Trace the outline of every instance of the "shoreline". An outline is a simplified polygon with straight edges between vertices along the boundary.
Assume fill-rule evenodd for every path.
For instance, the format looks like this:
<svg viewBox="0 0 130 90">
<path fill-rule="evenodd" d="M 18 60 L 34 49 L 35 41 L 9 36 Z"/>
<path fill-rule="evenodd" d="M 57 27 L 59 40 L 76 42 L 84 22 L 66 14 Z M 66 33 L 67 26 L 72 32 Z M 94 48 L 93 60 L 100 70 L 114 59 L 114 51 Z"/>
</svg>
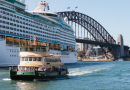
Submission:
<svg viewBox="0 0 130 90">
<path fill-rule="evenodd" d="M 91 59 L 80 59 L 77 61 L 112 61 L 114 60 L 102 59 L 93 59 L 89 58 Z"/>
</svg>

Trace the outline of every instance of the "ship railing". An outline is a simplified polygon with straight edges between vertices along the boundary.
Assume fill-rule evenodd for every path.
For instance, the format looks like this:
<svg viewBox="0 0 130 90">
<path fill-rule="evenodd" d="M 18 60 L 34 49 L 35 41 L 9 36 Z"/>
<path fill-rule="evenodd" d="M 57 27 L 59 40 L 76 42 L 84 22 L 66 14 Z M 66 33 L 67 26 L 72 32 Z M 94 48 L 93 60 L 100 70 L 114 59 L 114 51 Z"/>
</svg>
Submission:
<svg viewBox="0 0 130 90">
<path fill-rule="evenodd" d="M 37 71 L 48 72 L 55 72 L 64 71 L 68 71 L 68 69 L 66 68 L 52 68 L 54 69 L 49 68 L 45 69 L 35 68 L 24 70 L 18 69 L 18 67 L 15 69 L 12 67 L 13 68 L 9 67 L 9 70 L 14 72 L 19 71 L 29 71 L 33 72 Z"/>
<path fill-rule="evenodd" d="M 0 4 L 1 9 L 2 7 L 13 11 L 14 11 L 15 13 L 16 9 L 6 6 L 2 4 Z"/>
</svg>

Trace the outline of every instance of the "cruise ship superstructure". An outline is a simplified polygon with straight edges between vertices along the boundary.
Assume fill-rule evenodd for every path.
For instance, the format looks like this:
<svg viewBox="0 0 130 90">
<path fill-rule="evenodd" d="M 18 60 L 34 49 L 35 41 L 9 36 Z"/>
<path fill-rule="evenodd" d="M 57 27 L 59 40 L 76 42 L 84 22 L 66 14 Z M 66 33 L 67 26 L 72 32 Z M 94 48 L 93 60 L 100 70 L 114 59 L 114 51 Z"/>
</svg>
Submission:
<svg viewBox="0 0 130 90">
<path fill-rule="evenodd" d="M 60 16 L 55 13 L 52 13 L 48 12 L 49 8 L 48 3 L 44 1 L 39 2 L 38 5 L 34 11 L 29 12 L 25 11 L 25 0 L 0 0 L 0 67 L 13 66 L 15 66 L 19 64 L 19 56 L 18 58 L 19 52 L 19 46 L 25 45 L 29 45 L 29 41 L 30 43 L 33 39 L 33 36 L 36 35 L 38 44 L 40 45 L 45 44 L 49 46 L 50 53 L 54 55 L 61 55 L 61 59 L 63 62 L 64 63 L 73 63 L 77 62 L 76 43 L 73 29 L 66 23 L 66 19 L 62 19 Z"/>
</svg>

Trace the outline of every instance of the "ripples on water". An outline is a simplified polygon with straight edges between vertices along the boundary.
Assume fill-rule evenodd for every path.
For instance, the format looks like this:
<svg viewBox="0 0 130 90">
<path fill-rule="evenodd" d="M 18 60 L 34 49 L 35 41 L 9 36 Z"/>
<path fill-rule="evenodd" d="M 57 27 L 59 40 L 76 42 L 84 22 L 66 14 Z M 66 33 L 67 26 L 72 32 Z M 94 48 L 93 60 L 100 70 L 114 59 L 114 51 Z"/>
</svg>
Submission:
<svg viewBox="0 0 130 90">
<path fill-rule="evenodd" d="M 67 67 L 69 72 L 68 77 L 62 78 L 56 78 L 55 80 L 41 81 L 33 81 L 11 80 L 9 77 L 9 70 L 4 68 L 0 68 L 0 90 L 10 90 L 8 89 L 17 90 L 15 89 L 22 90 L 34 90 L 36 89 L 41 90 L 45 89 L 43 90 L 76 90 L 101 89 L 130 89 L 130 62 L 79 62 L 75 64 L 67 64 L 62 67 Z"/>
</svg>

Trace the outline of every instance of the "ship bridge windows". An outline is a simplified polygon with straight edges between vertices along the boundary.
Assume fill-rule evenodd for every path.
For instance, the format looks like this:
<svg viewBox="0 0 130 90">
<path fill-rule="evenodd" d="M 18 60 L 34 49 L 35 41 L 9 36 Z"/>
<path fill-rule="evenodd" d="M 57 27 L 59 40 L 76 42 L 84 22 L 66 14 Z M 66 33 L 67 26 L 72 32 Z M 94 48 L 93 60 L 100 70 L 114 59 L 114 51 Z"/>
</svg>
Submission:
<svg viewBox="0 0 130 90">
<path fill-rule="evenodd" d="M 42 53 L 43 52 L 46 52 L 46 48 L 41 48 Z"/>
<path fill-rule="evenodd" d="M 35 49 L 37 50 L 35 51 L 40 51 L 40 47 Z"/>
<path fill-rule="evenodd" d="M 36 61 L 36 58 L 34 56 L 33 61 Z"/>
<path fill-rule="evenodd" d="M 20 51 L 28 51 L 28 47 L 24 48 L 20 48 Z"/>
<path fill-rule="evenodd" d="M 22 47 L 21 46 L 20 51 L 37 51 L 46 52 L 46 47 L 40 47 L 42 48 L 38 47 L 29 47 L 29 50 L 28 47 Z"/>
<path fill-rule="evenodd" d="M 35 51 L 35 48 L 30 48 L 29 47 L 30 51 Z"/>
<path fill-rule="evenodd" d="M 33 59 L 32 57 L 33 61 L 41 61 L 41 57 L 33 57 Z"/>
<path fill-rule="evenodd" d="M 21 61 L 24 61 L 24 58 L 21 58 Z"/>
<path fill-rule="evenodd" d="M 40 57 L 23 57 L 19 60 L 24 61 L 41 61 L 43 59 Z"/>
<path fill-rule="evenodd" d="M 32 61 L 32 57 L 29 57 L 29 61 Z"/>
<path fill-rule="evenodd" d="M 28 58 L 24 58 L 26 62 L 27 60 L 28 62 Z"/>
</svg>

